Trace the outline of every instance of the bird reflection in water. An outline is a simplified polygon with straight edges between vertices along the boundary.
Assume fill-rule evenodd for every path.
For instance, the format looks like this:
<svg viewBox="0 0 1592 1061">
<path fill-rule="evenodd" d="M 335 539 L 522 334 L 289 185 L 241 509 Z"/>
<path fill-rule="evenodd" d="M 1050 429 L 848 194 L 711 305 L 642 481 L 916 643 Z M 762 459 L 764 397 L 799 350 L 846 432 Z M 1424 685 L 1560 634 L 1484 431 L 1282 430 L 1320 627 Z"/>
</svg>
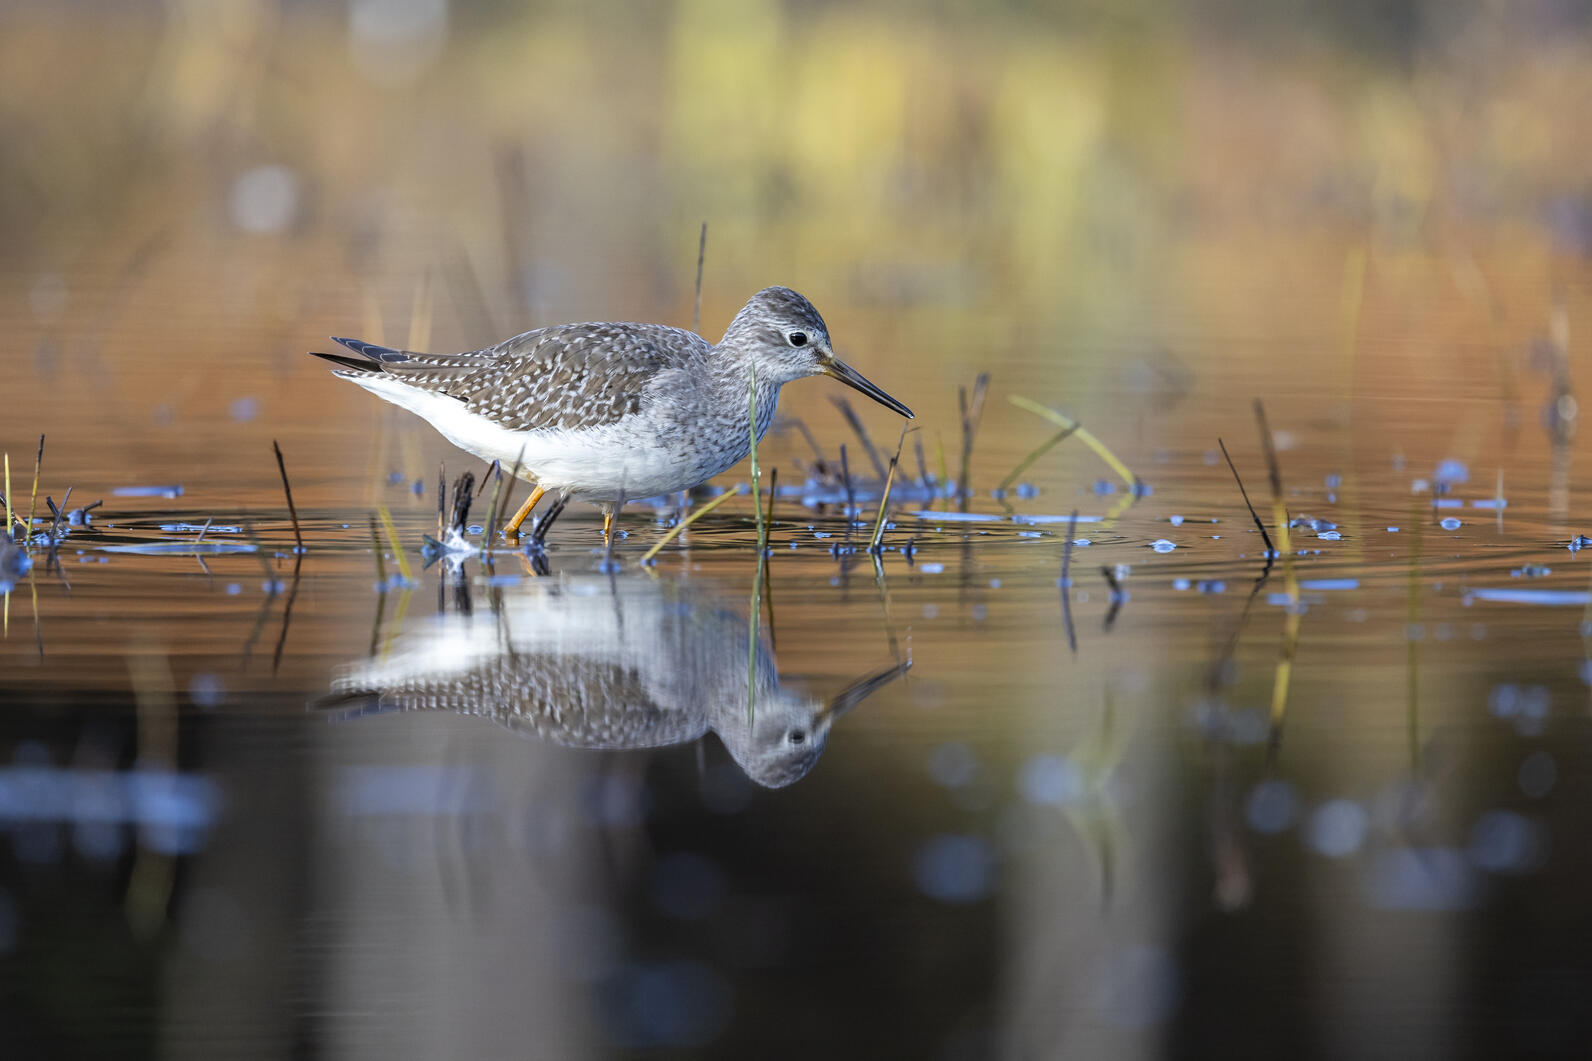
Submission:
<svg viewBox="0 0 1592 1061">
<path fill-rule="evenodd" d="M 828 699 L 811 698 L 781 688 L 769 644 L 760 637 L 749 664 L 747 619 L 702 590 L 652 578 L 614 579 L 569 575 L 496 590 L 490 612 L 465 608 L 400 634 L 387 652 L 344 667 L 317 707 L 343 710 L 345 717 L 393 711 L 431 710 L 488 717 L 509 729 L 568 747 L 608 750 L 656 748 L 688 743 L 714 732 L 749 779 L 772 789 L 805 777 L 823 751 L 834 723 L 861 701 L 911 668 L 910 659 L 861 677 Z"/>
</svg>

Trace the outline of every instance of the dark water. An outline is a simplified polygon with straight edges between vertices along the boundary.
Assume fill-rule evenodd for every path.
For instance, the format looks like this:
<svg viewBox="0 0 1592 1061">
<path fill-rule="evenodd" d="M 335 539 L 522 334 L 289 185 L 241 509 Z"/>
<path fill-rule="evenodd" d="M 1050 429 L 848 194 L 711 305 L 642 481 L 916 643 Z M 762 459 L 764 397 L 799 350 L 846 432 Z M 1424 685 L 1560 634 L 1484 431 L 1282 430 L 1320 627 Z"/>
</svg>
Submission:
<svg viewBox="0 0 1592 1061">
<path fill-rule="evenodd" d="M 555 529 L 545 577 L 515 552 L 419 571 L 418 544 L 436 518 L 405 482 L 384 487 L 415 582 L 379 588 L 367 513 L 307 506 L 298 576 L 283 507 L 266 494 L 230 513 L 194 504 L 216 485 L 190 480 L 181 499 L 113 497 L 12 589 L 3 668 L 4 966 L 7 1025 L 32 1056 L 104 1053 L 607 1056 L 657 1048 L 731 1056 L 1025 1056 L 1297 1052 L 1462 1057 L 1575 1046 L 1592 986 L 1578 909 L 1592 866 L 1581 849 L 1588 782 L 1586 571 L 1548 507 L 1553 463 L 1516 458 L 1503 497 L 1485 465 L 1435 462 L 1384 451 L 1341 464 L 1341 431 L 1284 428 L 1276 409 L 1298 587 L 1297 649 L 1287 679 L 1278 677 L 1290 610 L 1285 565 L 1270 567 L 1226 465 L 1202 444 L 1153 450 L 1139 472 L 1153 491 L 1135 503 L 1110 477 L 1003 503 L 977 492 L 968 518 L 898 506 L 879 567 L 862 551 L 876 494 L 849 530 L 839 511 L 780 501 L 763 583 L 746 501 L 709 516 L 649 569 L 636 562 L 663 523 L 636 509 L 608 573 L 592 521 L 577 515 Z M 1226 434 L 1255 500 L 1270 513 L 1264 463 L 1241 402 Z M 1073 651 L 1059 584 L 1068 562 Z M 1066 518 L 1080 511 L 1069 561 Z"/>
</svg>

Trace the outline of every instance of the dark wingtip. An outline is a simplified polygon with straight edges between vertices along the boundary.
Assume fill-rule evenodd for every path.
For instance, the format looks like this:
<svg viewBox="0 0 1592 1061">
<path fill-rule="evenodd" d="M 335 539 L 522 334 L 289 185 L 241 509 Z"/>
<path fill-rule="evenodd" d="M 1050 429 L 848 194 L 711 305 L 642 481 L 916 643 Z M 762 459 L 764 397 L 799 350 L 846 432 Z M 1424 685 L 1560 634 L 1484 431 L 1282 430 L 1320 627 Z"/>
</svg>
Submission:
<svg viewBox="0 0 1592 1061">
<path fill-rule="evenodd" d="M 361 360 L 337 354 L 309 351 L 310 355 L 329 361 L 340 368 L 368 374 L 381 372 L 380 365 L 369 361 Z"/>
<path fill-rule="evenodd" d="M 403 352 L 396 349 L 352 338 L 332 336 L 333 341 L 350 349 L 372 360 L 380 362 L 396 362 L 409 360 Z"/>
</svg>

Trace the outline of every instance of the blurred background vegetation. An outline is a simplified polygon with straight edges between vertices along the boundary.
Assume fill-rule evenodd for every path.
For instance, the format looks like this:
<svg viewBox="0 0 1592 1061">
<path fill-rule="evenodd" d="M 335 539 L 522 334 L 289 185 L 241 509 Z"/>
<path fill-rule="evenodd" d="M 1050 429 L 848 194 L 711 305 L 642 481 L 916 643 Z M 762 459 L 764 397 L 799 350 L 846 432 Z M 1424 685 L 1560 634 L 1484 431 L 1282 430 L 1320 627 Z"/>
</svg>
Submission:
<svg viewBox="0 0 1592 1061">
<path fill-rule="evenodd" d="M 152 426 L 294 419 L 364 407 L 352 388 L 315 385 L 302 349 L 336 333 L 469 349 L 537 325 L 584 318 L 690 320 L 697 225 L 710 223 L 703 330 L 714 337 L 748 293 L 771 282 L 798 286 L 826 313 L 844 351 L 930 416 L 954 417 L 954 384 L 993 366 L 999 383 L 1036 393 L 1084 387 L 1150 348 L 1159 377 L 1210 379 L 1258 357 L 1338 355 L 1345 299 L 1364 305 L 1359 347 L 1416 336 L 1380 368 L 1409 381 L 1444 371 L 1497 388 L 1497 346 L 1541 333 L 1551 305 L 1584 303 L 1592 244 L 1592 145 L 1580 132 L 1592 107 L 1592 4 L 1581 0 L 1227 0 L 930 4 L 688 0 L 659 4 L 260 0 L 54 3 L 11 3 L 0 38 L 0 315 L 9 321 L 4 355 L 37 400 L 98 401 L 114 386 L 122 433 L 153 443 Z"/>
</svg>

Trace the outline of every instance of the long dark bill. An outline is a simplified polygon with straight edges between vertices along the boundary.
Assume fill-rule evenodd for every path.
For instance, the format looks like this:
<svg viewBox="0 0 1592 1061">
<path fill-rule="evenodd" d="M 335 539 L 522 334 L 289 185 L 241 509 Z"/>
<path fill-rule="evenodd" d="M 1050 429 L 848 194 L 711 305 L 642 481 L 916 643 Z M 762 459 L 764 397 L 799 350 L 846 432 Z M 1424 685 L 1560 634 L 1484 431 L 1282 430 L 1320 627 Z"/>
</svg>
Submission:
<svg viewBox="0 0 1592 1061">
<path fill-rule="evenodd" d="M 838 718 L 849 712 L 869 696 L 905 673 L 912 667 L 912 660 L 906 660 L 894 666 L 872 673 L 853 682 L 831 699 L 819 714 Z"/>
<path fill-rule="evenodd" d="M 888 394 L 843 362 L 835 358 L 823 369 L 824 373 L 863 393 L 893 411 L 909 419 L 914 415 L 908 407 Z"/>
</svg>

